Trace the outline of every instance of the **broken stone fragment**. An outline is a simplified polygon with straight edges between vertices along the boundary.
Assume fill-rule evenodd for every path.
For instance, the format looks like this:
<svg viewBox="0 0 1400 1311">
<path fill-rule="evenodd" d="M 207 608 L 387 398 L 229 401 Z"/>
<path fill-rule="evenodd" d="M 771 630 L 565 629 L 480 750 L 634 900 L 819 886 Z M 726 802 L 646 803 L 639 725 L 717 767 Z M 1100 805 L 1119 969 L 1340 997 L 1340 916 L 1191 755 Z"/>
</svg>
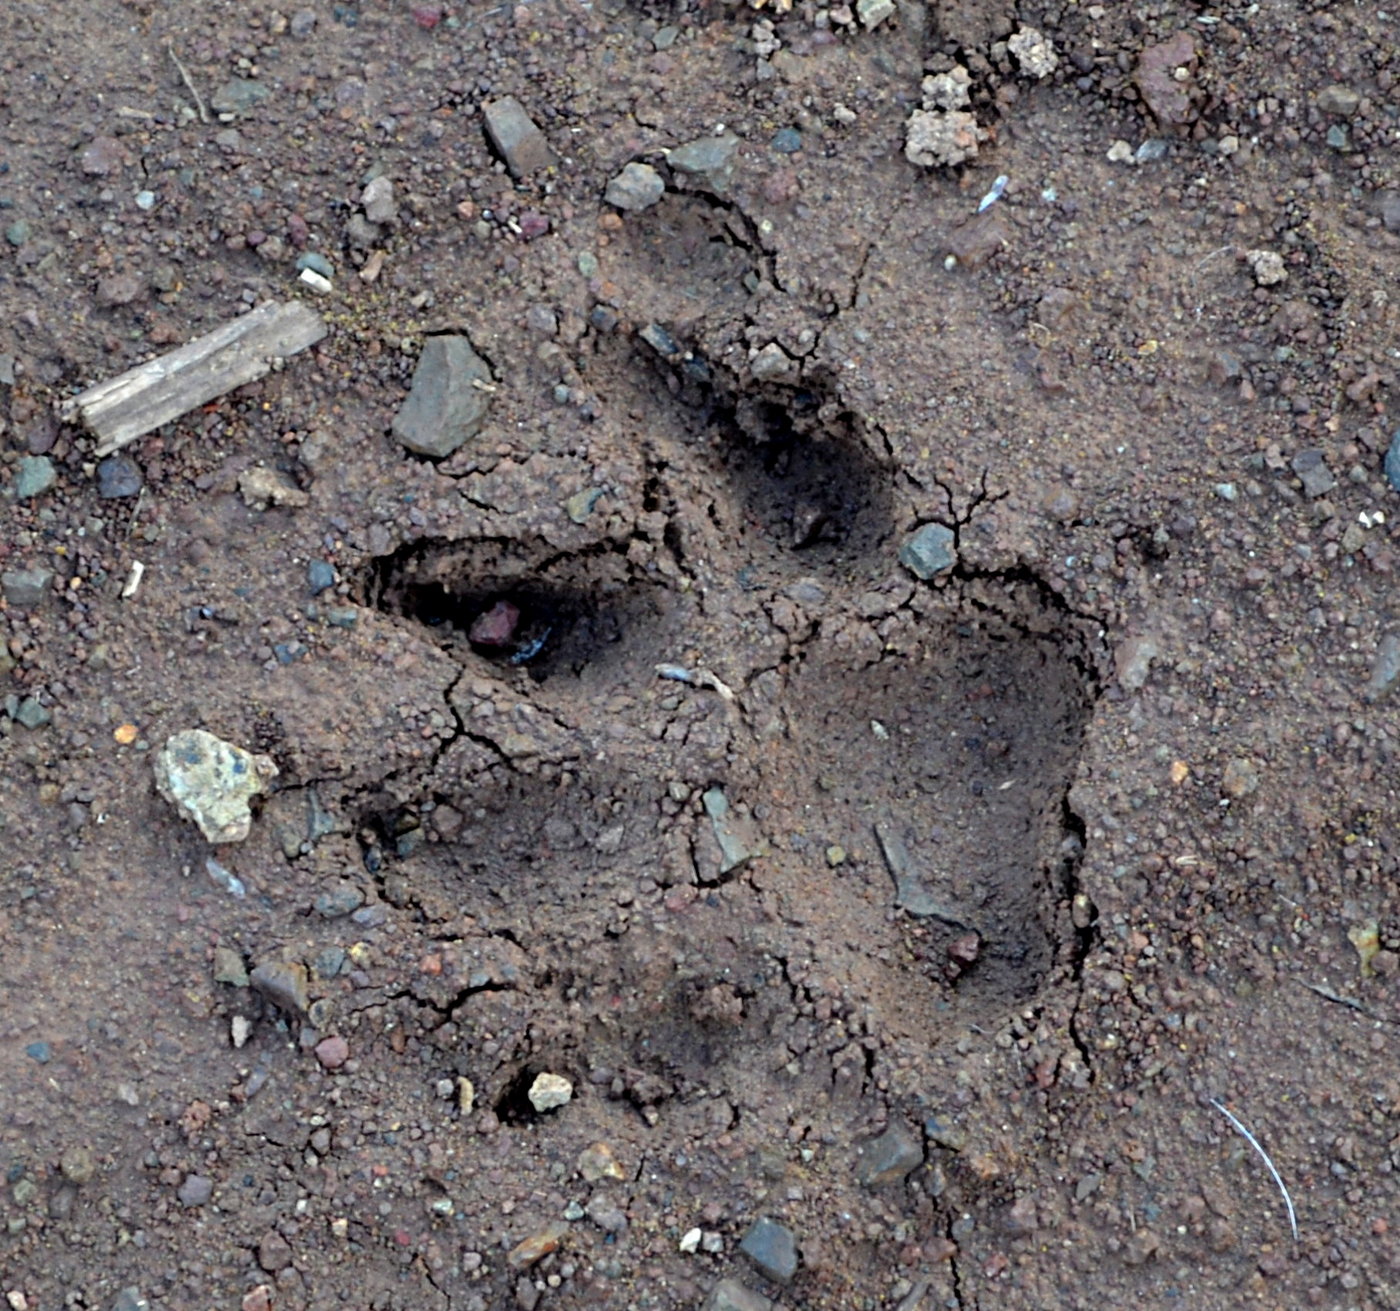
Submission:
<svg viewBox="0 0 1400 1311">
<path fill-rule="evenodd" d="M 641 211 L 657 203 L 665 192 L 664 181 L 653 167 L 645 163 L 629 162 L 607 185 L 604 198 L 610 204 L 629 212 Z"/>
<path fill-rule="evenodd" d="M 473 622 L 468 633 L 469 641 L 475 645 L 494 647 L 508 646 L 514 636 L 520 617 L 519 609 L 512 603 L 503 599 L 497 601 L 489 610 L 482 613 Z"/>
<path fill-rule="evenodd" d="M 542 1113 L 568 1104 L 573 1096 L 573 1085 L 566 1079 L 553 1073 L 542 1073 L 535 1078 L 528 1092 L 528 1099 L 537 1113 Z"/>
<path fill-rule="evenodd" d="M 429 337 L 423 347 L 409 393 L 393 420 L 393 433 L 409 451 L 437 459 L 449 456 L 480 431 L 489 410 L 492 380 L 489 367 L 475 352 L 466 335 L 446 334 Z"/>
<path fill-rule="evenodd" d="M 670 151 L 667 160 L 681 185 L 720 196 L 726 193 L 733 179 L 737 159 L 738 137 L 731 133 L 697 139 Z"/>
<path fill-rule="evenodd" d="M 153 763 L 157 790 L 187 819 L 195 823 L 210 843 L 240 842 L 248 836 L 251 822 L 250 799 L 266 791 L 266 783 L 280 772 L 270 758 L 264 755 L 254 755 L 201 729 L 184 730 L 169 737 Z"/>
<path fill-rule="evenodd" d="M 553 153 L 546 139 L 520 102 L 513 97 L 506 96 L 485 106 L 483 112 L 485 128 L 492 145 L 505 162 L 512 175 L 520 179 L 548 166 L 553 161 Z"/>
<path fill-rule="evenodd" d="M 924 1161 L 924 1150 L 922 1142 L 914 1137 L 904 1126 L 897 1124 L 890 1126 L 882 1135 L 866 1144 L 861 1151 L 857 1174 L 860 1183 L 867 1188 L 878 1188 L 901 1182 Z"/>
<path fill-rule="evenodd" d="M 726 795 L 720 788 L 711 788 L 702 795 L 702 802 L 709 818 L 721 853 L 720 873 L 727 873 L 741 866 L 754 857 L 766 854 L 766 849 L 751 820 L 732 811 Z"/>
<path fill-rule="evenodd" d="M 922 580 L 926 581 L 945 571 L 952 569 L 957 561 L 955 532 L 944 525 L 936 523 L 930 523 L 923 526 L 907 540 L 898 553 L 899 562 Z"/>
<path fill-rule="evenodd" d="M 912 111 L 906 127 L 905 155 L 911 162 L 924 167 L 956 165 L 977 156 L 980 143 L 988 139 L 989 133 L 980 126 L 972 114 L 962 110 L 919 110 Z"/>
<path fill-rule="evenodd" d="M 250 509 L 263 510 L 269 507 L 286 508 L 302 508 L 309 504 L 310 496 L 297 487 L 285 476 L 274 470 L 260 466 L 245 471 L 239 476 L 238 487 L 243 500 Z"/>
</svg>

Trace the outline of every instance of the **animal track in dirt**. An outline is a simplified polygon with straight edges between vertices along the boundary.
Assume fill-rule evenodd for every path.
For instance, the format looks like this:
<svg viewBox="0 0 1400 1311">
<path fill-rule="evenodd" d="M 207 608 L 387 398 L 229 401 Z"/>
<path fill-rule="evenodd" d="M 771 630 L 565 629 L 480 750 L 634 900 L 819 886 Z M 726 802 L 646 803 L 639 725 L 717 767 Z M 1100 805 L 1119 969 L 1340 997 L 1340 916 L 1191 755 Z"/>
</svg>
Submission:
<svg viewBox="0 0 1400 1311">
<path fill-rule="evenodd" d="M 894 490 L 858 421 L 794 387 L 730 399 L 703 360 L 673 389 L 648 366 L 633 379 L 669 401 L 651 411 L 648 510 L 665 509 L 679 527 L 668 541 L 681 572 L 698 539 L 727 538 L 772 576 L 696 591 L 645 571 L 614 546 L 561 554 L 503 541 L 417 543 L 375 562 L 367 596 L 447 647 L 464 669 L 450 696 L 461 733 L 420 777 L 398 785 L 413 795 L 382 828 L 400 830 L 391 857 L 430 925 L 472 916 L 477 930 L 508 934 L 522 962 L 508 989 L 485 991 L 445 979 L 430 1024 L 450 1026 L 461 1064 L 504 1118 L 526 1117 L 522 1080 L 546 1068 L 593 1076 L 653 1119 L 686 1094 L 771 1085 L 777 1043 L 784 1074 L 819 1096 L 861 1097 L 895 1067 L 1033 1001 L 1052 978 L 1074 978 L 1088 941 L 1071 908 L 1083 835 L 1065 801 L 1095 691 L 1084 633 L 1032 580 L 958 575 L 942 589 L 889 580 Z M 786 604 L 779 642 L 740 669 L 731 696 L 690 669 L 690 682 L 657 679 L 657 664 L 700 650 Z M 724 851 L 704 797 L 718 788 L 754 840 L 737 862 Z M 802 505 L 817 506 L 819 529 L 793 532 Z M 855 589 L 874 576 L 885 580 L 877 600 Z M 741 514 L 758 527 L 737 531 L 725 514 Z"/>
</svg>

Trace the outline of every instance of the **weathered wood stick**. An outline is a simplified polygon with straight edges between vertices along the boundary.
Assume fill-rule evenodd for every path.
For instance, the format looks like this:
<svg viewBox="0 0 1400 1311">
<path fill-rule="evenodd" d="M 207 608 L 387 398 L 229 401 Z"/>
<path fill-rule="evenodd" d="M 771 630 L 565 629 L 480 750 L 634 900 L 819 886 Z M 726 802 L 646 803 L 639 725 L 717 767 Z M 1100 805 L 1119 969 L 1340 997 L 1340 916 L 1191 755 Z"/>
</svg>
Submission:
<svg viewBox="0 0 1400 1311">
<path fill-rule="evenodd" d="M 274 361 L 295 355 L 323 338 L 328 330 L 320 316 L 300 301 L 269 302 L 191 342 L 105 382 L 94 385 L 65 404 L 65 419 L 79 419 L 98 440 L 96 455 L 106 456 L 153 430 L 269 372 Z"/>
</svg>

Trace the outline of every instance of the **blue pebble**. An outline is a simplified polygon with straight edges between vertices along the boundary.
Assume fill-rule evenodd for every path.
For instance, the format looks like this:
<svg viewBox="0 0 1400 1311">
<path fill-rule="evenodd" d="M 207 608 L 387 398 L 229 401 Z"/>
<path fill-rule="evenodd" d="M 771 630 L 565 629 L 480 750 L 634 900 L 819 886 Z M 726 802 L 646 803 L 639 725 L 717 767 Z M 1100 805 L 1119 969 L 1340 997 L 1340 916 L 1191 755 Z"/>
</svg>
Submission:
<svg viewBox="0 0 1400 1311">
<path fill-rule="evenodd" d="M 329 279 L 334 277 L 334 269 L 329 260 L 319 253 L 314 251 L 307 251 L 300 255 L 295 262 L 295 266 L 298 271 L 309 269 Z"/>
<path fill-rule="evenodd" d="M 1396 429 L 1384 461 L 1384 473 L 1392 489 L 1400 492 L 1400 429 Z"/>
<path fill-rule="evenodd" d="M 26 1055 L 40 1064 L 48 1064 L 52 1058 L 52 1051 L 50 1045 L 46 1042 L 39 1041 L 29 1044 L 25 1049 Z"/>
<path fill-rule="evenodd" d="M 336 581 L 336 572 L 333 566 L 324 560 L 313 560 L 308 564 L 307 573 L 307 580 L 312 595 L 317 595 L 333 586 Z"/>
<path fill-rule="evenodd" d="M 787 154 L 794 154 L 802 149 L 802 138 L 800 132 L 793 128 L 783 128 L 776 132 L 771 140 L 771 148 L 778 153 Z"/>
</svg>

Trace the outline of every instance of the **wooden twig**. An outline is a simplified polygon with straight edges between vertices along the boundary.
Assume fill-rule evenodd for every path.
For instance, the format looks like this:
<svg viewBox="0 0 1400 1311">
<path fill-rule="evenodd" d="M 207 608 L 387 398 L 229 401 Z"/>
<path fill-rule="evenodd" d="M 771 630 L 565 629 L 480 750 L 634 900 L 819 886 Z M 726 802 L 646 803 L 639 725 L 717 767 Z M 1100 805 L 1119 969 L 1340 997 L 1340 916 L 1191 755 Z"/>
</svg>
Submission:
<svg viewBox="0 0 1400 1311">
<path fill-rule="evenodd" d="M 1233 1126 L 1257 1152 L 1269 1170 L 1283 1197 L 1288 1213 L 1293 1238 L 1296 1245 L 1299 1237 L 1295 1210 L 1289 1193 L 1279 1172 L 1270 1158 L 1261 1145 L 1244 1124 L 1219 1101 L 1211 1097 L 1210 1104 L 1227 1118 Z"/>
<path fill-rule="evenodd" d="M 194 99 L 201 123 L 208 124 L 210 120 L 205 104 L 188 71 L 176 53 L 172 43 L 166 48 L 185 85 Z"/>
<path fill-rule="evenodd" d="M 302 302 L 269 302 L 199 338 L 108 381 L 92 386 L 65 404 L 64 419 L 79 419 L 98 439 L 96 454 L 102 458 L 149 432 L 242 385 L 265 375 L 277 360 L 299 353 L 325 336 L 327 329 L 322 318 Z"/>
</svg>

